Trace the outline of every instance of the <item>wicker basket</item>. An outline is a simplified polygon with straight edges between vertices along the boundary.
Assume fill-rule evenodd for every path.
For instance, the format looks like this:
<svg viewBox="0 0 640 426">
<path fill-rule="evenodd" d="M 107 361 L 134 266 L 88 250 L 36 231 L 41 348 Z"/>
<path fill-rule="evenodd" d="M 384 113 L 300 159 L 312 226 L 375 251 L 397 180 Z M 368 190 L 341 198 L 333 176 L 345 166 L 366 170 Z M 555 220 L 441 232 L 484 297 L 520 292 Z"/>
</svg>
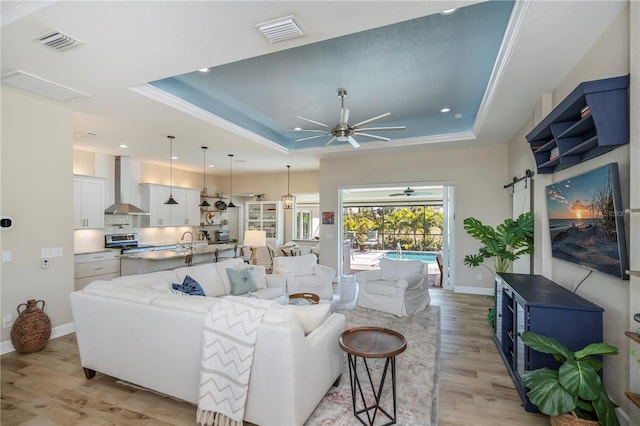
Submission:
<svg viewBox="0 0 640 426">
<path fill-rule="evenodd" d="M 36 301 L 34 298 L 25 303 L 18 305 L 17 310 L 19 314 L 11 330 L 11 341 L 16 351 L 20 353 L 30 353 L 42 350 L 45 346 L 51 334 L 51 326 L 50 319 L 44 311 L 45 302 L 42 300 Z M 42 303 L 42 308 L 38 307 L 38 303 Z M 25 309 L 21 311 L 21 307 L 25 307 Z"/>
<path fill-rule="evenodd" d="M 565 414 L 558 416 L 554 416 L 550 417 L 550 422 L 551 426 L 600 426 L 600 422 L 589 420 L 579 418 L 574 412 L 569 414 Z"/>
</svg>

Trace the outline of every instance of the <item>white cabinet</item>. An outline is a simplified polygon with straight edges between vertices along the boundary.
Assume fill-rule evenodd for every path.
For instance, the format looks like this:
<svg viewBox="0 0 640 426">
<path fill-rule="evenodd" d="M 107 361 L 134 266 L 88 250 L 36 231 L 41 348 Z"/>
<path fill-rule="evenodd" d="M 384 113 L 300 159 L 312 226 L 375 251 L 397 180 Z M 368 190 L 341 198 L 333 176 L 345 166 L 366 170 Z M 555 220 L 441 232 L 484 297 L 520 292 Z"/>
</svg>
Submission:
<svg viewBox="0 0 640 426">
<path fill-rule="evenodd" d="M 141 184 L 142 204 L 143 208 L 150 212 L 149 216 L 143 217 L 143 226 L 155 227 L 178 226 L 200 226 L 200 210 L 199 205 L 200 199 L 199 190 L 184 188 L 179 188 L 153 184 Z M 164 204 L 171 193 L 178 204 L 174 205 L 170 205 Z"/>
<path fill-rule="evenodd" d="M 246 230 L 262 230 L 266 231 L 267 243 L 275 247 L 283 244 L 284 230 L 283 232 L 284 220 L 282 205 L 282 201 L 250 201 L 246 203 Z"/>
<path fill-rule="evenodd" d="M 85 176 L 74 176 L 73 181 L 74 211 L 74 229 L 104 228 L 104 213 L 105 183 L 106 179 L 102 178 Z"/>
<path fill-rule="evenodd" d="M 120 267 L 119 250 L 94 253 L 78 254 L 74 256 L 74 260 L 75 266 L 74 271 L 74 286 L 75 290 L 81 290 L 89 283 L 96 280 L 110 280 L 120 276 Z"/>
</svg>

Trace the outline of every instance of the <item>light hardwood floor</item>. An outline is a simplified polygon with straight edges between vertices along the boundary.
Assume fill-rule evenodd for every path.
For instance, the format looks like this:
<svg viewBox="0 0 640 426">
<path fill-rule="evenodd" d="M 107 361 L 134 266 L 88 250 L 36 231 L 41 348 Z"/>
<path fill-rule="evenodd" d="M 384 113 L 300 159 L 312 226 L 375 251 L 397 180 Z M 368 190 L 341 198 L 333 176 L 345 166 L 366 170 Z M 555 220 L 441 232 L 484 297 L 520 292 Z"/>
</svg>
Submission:
<svg viewBox="0 0 640 426">
<path fill-rule="evenodd" d="M 193 405 L 117 384 L 116 380 L 98 373 L 93 380 L 86 380 L 81 368 L 74 335 L 69 335 L 49 341 L 45 349 L 37 353 L 24 355 L 13 353 L 1 356 L 1 415 L 0 422 L 1 426 L 24 425 L 40 426 L 53 425 L 195 425 L 195 409 Z M 441 306 L 441 363 L 439 409 L 439 426 L 510 425 L 549 425 L 547 416 L 530 414 L 525 412 L 512 382 L 491 338 L 491 331 L 486 321 L 486 312 L 491 303 L 482 296 L 456 294 L 443 290 L 431 289 L 432 303 Z"/>
</svg>

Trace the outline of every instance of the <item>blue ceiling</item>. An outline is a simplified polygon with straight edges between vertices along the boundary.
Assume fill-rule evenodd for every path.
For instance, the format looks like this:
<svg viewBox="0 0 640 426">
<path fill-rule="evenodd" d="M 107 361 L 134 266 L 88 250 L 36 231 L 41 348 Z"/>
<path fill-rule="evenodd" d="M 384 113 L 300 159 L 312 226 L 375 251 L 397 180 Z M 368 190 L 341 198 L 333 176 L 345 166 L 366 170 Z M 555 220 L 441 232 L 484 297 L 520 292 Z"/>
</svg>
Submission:
<svg viewBox="0 0 640 426">
<path fill-rule="evenodd" d="M 340 100 L 337 95 L 338 88 L 346 89 L 345 107 L 350 110 L 350 125 L 390 111 L 392 116 L 369 126 L 407 126 L 405 131 L 370 132 L 394 139 L 417 138 L 455 133 L 471 132 L 510 17 L 514 1 L 490 1 L 461 8 L 451 15 L 437 14 L 248 59 L 211 68 L 208 73 L 193 72 L 150 82 L 155 87 L 291 150 L 320 147 L 330 140 L 329 136 L 301 142 L 293 141 L 313 134 L 283 131 L 292 128 L 317 129 L 321 127 L 295 117 L 299 115 L 333 126 L 340 120 Z M 355 137 L 361 144 L 373 141 L 363 137 Z M 349 145 L 348 142 L 334 142 L 335 145 Z M 444 113 L 440 110 L 446 107 L 451 111 Z"/>
</svg>

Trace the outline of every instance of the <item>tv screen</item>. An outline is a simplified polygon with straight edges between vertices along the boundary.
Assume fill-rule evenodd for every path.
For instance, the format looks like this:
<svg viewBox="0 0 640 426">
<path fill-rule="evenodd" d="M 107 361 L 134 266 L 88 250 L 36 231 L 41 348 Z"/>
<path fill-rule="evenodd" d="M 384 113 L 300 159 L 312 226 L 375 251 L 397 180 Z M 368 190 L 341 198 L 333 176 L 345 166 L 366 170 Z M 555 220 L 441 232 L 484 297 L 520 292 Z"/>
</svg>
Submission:
<svg viewBox="0 0 640 426">
<path fill-rule="evenodd" d="M 574 263 L 625 279 L 629 279 L 625 273 L 628 263 L 624 227 L 624 214 L 621 201 L 618 168 L 615 162 L 588 172 L 547 186 L 546 193 L 552 251 L 553 257 Z"/>
</svg>

